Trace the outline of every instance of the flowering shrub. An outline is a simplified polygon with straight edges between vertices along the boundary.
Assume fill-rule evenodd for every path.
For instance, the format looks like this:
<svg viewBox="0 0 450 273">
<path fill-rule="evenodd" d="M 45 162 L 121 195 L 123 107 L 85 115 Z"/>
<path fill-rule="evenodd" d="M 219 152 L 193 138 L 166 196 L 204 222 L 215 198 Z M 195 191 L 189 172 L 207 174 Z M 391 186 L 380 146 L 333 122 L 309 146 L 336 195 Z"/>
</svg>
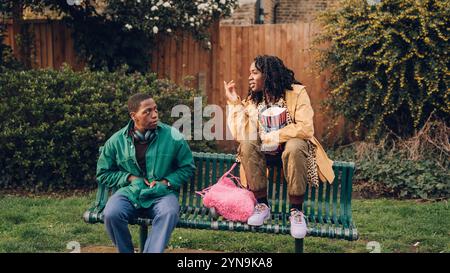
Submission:
<svg viewBox="0 0 450 273">
<path fill-rule="evenodd" d="M 129 30 L 136 29 L 141 30 L 150 35 L 155 35 L 161 32 L 172 34 L 174 30 L 189 31 L 194 37 L 205 42 L 206 46 L 210 45 L 208 42 L 207 30 L 213 21 L 221 16 L 228 16 L 232 12 L 237 0 L 196 0 L 192 1 L 178 0 L 171 0 L 167 1 L 159 0 L 107 0 L 108 5 L 105 10 L 105 14 L 114 21 L 122 23 L 124 29 Z"/>
<path fill-rule="evenodd" d="M 208 35 L 208 30 L 213 22 L 223 16 L 230 15 L 238 0 L 195 0 L 191 1 L 183 0 L 85 0 L 22 0 L 22 5 L 38 12 L 46 10 L 56 11 L 64 16 L 65 22 L 70 25 L 74 32 L 75 47 L 80 56 L 84 58 L 91 69 L 106 69 L 113 71 L 125 64 L 133 71 L 145 72 L 149 69 L 150 57 L 156 35 L 166 34 L 171 35 L 183 32 L 189 32 L 193 37 L 202 42 L 203 46 L 207 48 L 211 46 Z M 19 3 L 12 0 L 7 0 L 5 6 L 0 6 L 0 12 L 10 12 L 10 7 Z"/>
<path fill-rule="evenodd" d="M 208 29 L 214 21 L 218 20 L 220 16 L 226 16 L 230 14 L 237 1 L 233 0 L 196 0 L 192 1 L 178 0 L 105 0 L 102 5 L 98 4 L 96 8 L 98 16 L 92 16 L 88 21 L 73 20 L 72 23 L 78 34 L 77 46 L 92 68 L 96 69 L 106 67 L 111 71 L 125 63 L 133 70 L 144 72 L 149 69 L 150 57 L 150 52 L 153 46 L 156 35 L 172 35 L 178 32 L 188 32 L 206 48 L 210 48 L 211 44 L 209 40 Z M 79 5 L 74 5 L 74 9 L 86 9 L 87 1 L 81 1 Z"/>
<path fill-rule="evenodd" d="M 337 113 L 355 122 L 357 134 L 368 139 L 378 139 L 387 133 L 392 132 L 402 137 L 412 136 L 422 126 L 433 111 L 437 117 L 449 124 L 450 120 L 449 71 L 449 32 L 450 10 L 447 0 L 384 0 L 373 7 L 362 0 L 345 0 L 334 10 L 327 11 L 321 18 L 324 28 L 319 41 L 331 41 L 331 46 L 326 50 L 321 63 L 323 68 L 333 67 L 330 85 L 331 93 L 328 102 Z"/>
</svg>

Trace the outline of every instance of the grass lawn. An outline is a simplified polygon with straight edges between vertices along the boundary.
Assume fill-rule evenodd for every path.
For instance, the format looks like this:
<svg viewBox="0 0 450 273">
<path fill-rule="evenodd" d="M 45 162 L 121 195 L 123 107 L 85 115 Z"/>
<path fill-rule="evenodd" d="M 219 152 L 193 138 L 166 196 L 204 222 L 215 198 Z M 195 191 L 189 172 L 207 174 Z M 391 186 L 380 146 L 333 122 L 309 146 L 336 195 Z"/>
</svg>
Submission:
<svg viewBox="0 0 450 273">
<path fill-rule="evenodd" d="M 381 252 L 450 252 L 450 211 L 447 201 L 422 203 L 414 201 L 401 201 L 389 199 L 381 199 L 363 200 L 353 200 L 353 215 L 360 234 L 360 239 L 355 242 L 309 237 L 305 238 L 305 252 L 321 252 L 325 253 L 346 252 L 371 252 L 365 247 L 370 240 L 380 242 Z M 94 199 L 94 193 L 85 196 L 61 197 L 48 196 L 32 197 L 15 196 L 2 194 L 0 198 L 0 252 L 68 252 L 67 244 L 72 241 L 78 241 L 82 248 L 89 246 L 112 246 L 103 226 L 99 224 L 93 225 L 84 223 L 81 217 L 86 208 L 90 206 Z M 168 248 L 184 248 L 230 252 L 294 252 L 294 240 L 288 235 L 272 235 L 218 231 L 196 230 L 177 228 L 172 235 Z M 136 248 L 138 245 L 138 227 L 132 225 L 131 229 Z"/>
</svg>

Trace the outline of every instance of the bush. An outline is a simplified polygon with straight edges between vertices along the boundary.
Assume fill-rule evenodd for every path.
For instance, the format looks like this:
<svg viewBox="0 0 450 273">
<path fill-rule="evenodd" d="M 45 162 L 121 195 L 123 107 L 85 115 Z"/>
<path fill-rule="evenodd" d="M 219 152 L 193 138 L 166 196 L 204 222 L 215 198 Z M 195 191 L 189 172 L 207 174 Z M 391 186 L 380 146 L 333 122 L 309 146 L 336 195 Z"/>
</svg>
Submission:
<svg viewBox="0 0 450 273">
<path fill-rule="evenodd" d="M 390 195 L 403 198 L 418 198 L 427 199 L 450 198 L 450 163 L 449 159 L 450 147 L 448 140 L 450 129 L 441 122 L 437 121 L 429 121 L 420 132 L 410 139 L 382 142 L 378 144 L 366 142 L 356 142 L 351 145 L 338 148 L 330 154 L 331 158 L 342 160 L 352 161 L 356 163 L 355 180 L 366 181 L 375 188 L 382 188 Z"/>
<path fill-rule="evenodd" d="M 0 188 L 21 188 L 33 191 L 90 188 L 94 187 L 96 163 L 98 155 L 98 148 L 115 132 L 124 126 L 129 119 L 126 108 L 127 99 L 132 94 L 138 92 L 151 94 L 157 103 L 162 121 L 171 124 L 170 112 L 174 104 L 186 104 L 192 109 L 194 96 L 200 96 L 199 91 L 179 87 L 165 80 L 157 80 L 155 74 L 134 74 L 128 75 L 122 71 L 112 73 L 106 72 L 91 72 L 87 70 L 80 72 L 74 72 L 66 67 L 62 71 L 42 70 L 20 71 L 5 70 L 0 76 L 0 153 L 2 157 L 0 164 Z M 193 150 L 211 151 L 213 147 L 210 142 L 196 141 L 190 144 Z"/>
<path fill-rule="evenodd" d="M 323 52 L 320 64 L 322 68 L 332 67 L 332 77 L 330 83 L 331 94 L 327 103 L 337 113 L 356 123 L 356 134 L 370 140 L 382 138 L 385 134 L 391 131 L 402 137 L 409 137 L 422 127 L 427 119 L 433 112 L 448 124 L 450 120 L 449 71 L 449 37 L 450 11 L 447 0 L 386 0 L 375 6 L 371 6 L 362 0 L 347 0 L 341 2 L 338 8 L 324 13 L 320 18 L 324 26 L 324 30 L 317 42 L 331 41 L 331 46 Z"/>
<path fill-rule="evenodd" d="M 29 0 L 25 1 L 9 0 L 2 0 L 0 4 L 0 13 L 11 15 L 12 7 L 30 10 L 42 14 L 51 11 L 56 15 L 60 15 L 73 31 L 74 35 L 75 48 L 79 56 L 85 60 L 87 65 L 92 69 L 99 70 L 106 69 L 114 71 L 126 64 L 131 71 L 139 71 L 143 73 L 149 71 L 151 59 L 151 52 L 155 45 L 155 36 L 160 35 L 179 35 L 183 33 L 189 33 L 205 47 L 210 49 L 211 45 L 208 31 L 211 25 L 221 17 L 230 15 L 237 4 L 237 0 L 196 0 L 192 1 L 180 0 L 171 0 L 167 1 L 157 0 L 128 1 L 120 0 L 96 1 L 81 1 Z"/>
</svg>

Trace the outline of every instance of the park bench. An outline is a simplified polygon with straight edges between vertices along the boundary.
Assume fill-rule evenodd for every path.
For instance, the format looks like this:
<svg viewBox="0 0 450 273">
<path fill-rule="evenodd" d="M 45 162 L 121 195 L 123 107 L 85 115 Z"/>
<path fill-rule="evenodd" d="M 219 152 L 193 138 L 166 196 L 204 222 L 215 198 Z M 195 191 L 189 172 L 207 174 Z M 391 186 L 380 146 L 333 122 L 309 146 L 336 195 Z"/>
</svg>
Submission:
<svg viewBox="0 0 450 273">
<path fill-rule="evenodd" d="M 287 198 L 287 187 L 282 174 L 282 166 L 280 161 L 268 164 L 268 197 L 272 212 L 271 218 L 259 227 L 250 226 L 244 223 L 229 221 L 220 217 L 213 217 L 208 208 L 203 207 L 201 197 L 196 192 L 215 183 L 222 174 L 228 170 L 235 161 L 235 155 L 227 154 L 193 152 L 196 168 L 195 174 L 188 183 L 184 183 L 180 191 L 179 199 L 181 204 L 179 221 L 177 227 L 192 229 L 199 229 L 222 230 L 237 232 L 254 232 L 278 234 L 290 236 L 289 205 Z M 354 163 L 335 161 L 333 167 L 335 174 L 335 179 L 333 183 L 320 183 L 318 188 L 308 186 L 305 196 L 304 211 L 308 226 L 307 236 L 323 237 L 350 240 L 358 240 L 358 232 L 352 220 L 351 200 L 352 196 L 352 179 L 355 168 Z M 110 195 L 115 192 L 116 188 L 109 188 L 99 182 L 94 205 L 85 212 L 83 216 L 85 223 L 103 223 L 103 210 Z M 148 226 L 152 224 L 152 219 L 142 218 L 138 218 L 131 220 L 130 224 L 140 225 L 140 251 L 142 251 L 148 232 Z M 294 239 L 296 252 L 303 252 L 303 239 Z M 240 168 L 236 167 L 233 172 L 237 176 Z"/>
</svg>

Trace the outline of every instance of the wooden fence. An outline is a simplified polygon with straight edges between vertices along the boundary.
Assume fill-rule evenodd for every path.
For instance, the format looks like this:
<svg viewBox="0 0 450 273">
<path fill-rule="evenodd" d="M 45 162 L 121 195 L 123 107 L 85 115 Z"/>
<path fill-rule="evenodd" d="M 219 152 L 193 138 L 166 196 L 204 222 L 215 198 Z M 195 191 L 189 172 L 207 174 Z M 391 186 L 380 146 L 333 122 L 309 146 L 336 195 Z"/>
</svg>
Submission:
<svg viewBox="0 0 450 273">
<path fill-rule="evenodd" d="M 23 21 L 30 26 L 29 28 L 33 36 L 34 46 L 32 47 L 31 58 L 31 64 L 33 68 L 60 68 L 63 63 L 67 63 L 78 71 L 84 67 L 84 62 L 78 59 L 74 47 L 73 39 L 71 30 L 67 28 L 63 22 L 58 21 L 36 20 Z M 13 51 L 17 54 L 18 50 L 18 40 L 15 38 L 17 34 L 11 22 L 7 23 L 7 33 L 4 43 L 12 47 Z"/>
<path fill-rule="evenodd" d="M 297 79 L 305 85 L 310 96 L 312 105 L 315 111 L 315 135 L 320 139 L 325 135 L 329 121 L 319 105 L 326 96 L 325 91 L 329 73 L 319 73 L 313 69 L 315 61 L 314 55 L 311 49 L 313 39 L 320 31 L 320 27 L 312 23 L 297 23 L 295 24 L 272 24 L 245 26 L 220 26 L 216 24 L 211 31 L 211 50 L 207 50 L 187 35 L 180 38 L 174 38 L 162 37 L 158 38 L 156 48 L 152 54 L 151 70 L 157 73 L 159 78 L 168 78 L 179 84 L 186 84 L 185 80 L 187 76 L 193 76 L 189 85 L 203 90 L 208 99 L 208 103 L 224 107 L 226 103 L 223 88 L 223 80 L 229 81 L 233 79 L 237 84 L 238 94 L 244 98 L 248 91 L 248 85 L 249 67 L 255 56 L 263 54 L 275 55 L 281 58 L 287 66 L 293 70 Z M 33 20 L 29 22 L 35 39 L 35 51 L 33 63 L 33 67 L 44 67 L 59 68 L 64 61 L 76 69 L 80 69 L 84 66 L 83 62 L 77 59 L 70 30 L 60 22 L 54 21 Z M 17 46 L 15 42 L 13 28 L 10 23 L 6 43 L 14 48 Z M 332 133 L 332 137 L 338 133 L 342 126 L 338 126 Z M 228 141 L 224 146 L 233 147 Z"/>
</svg>

